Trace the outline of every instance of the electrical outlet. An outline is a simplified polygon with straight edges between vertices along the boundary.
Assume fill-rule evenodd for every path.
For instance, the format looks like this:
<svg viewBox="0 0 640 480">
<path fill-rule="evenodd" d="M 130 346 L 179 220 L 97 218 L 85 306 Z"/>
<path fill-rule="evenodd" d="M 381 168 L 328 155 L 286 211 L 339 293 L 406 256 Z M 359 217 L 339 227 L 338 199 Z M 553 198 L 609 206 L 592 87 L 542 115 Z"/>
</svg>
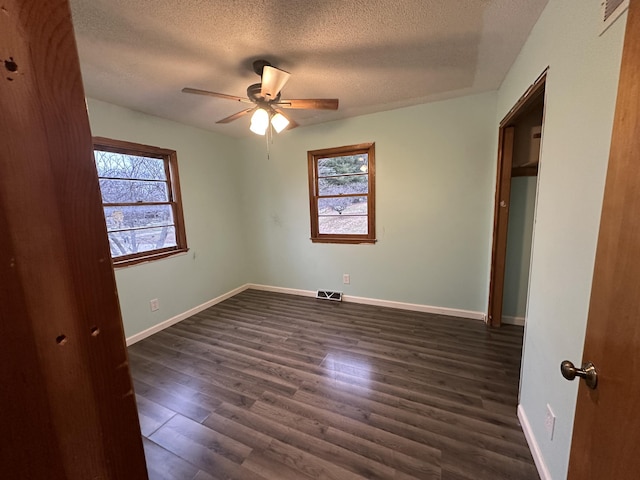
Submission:
<svg viewBox="0 0 640 480">
<path fill-rule="evenodd" d="M 348 274 L 343 274 L 343 284 L 350 284 L 350 275 Z"/>
<path fill-rule="evenodd" d="M 546 406 L 545 426 L 548 436 L 549 440 L 552 441 L 554 436 L 554 431 L 555 427 L 556 417 L 548 403 Z"/>
<path fill-rule="evenodd" d="M 159 301 L 157 298 L 155 299 L 150 300 L 150 308 L 152 312 L 159 310 Z"/>
</svg>

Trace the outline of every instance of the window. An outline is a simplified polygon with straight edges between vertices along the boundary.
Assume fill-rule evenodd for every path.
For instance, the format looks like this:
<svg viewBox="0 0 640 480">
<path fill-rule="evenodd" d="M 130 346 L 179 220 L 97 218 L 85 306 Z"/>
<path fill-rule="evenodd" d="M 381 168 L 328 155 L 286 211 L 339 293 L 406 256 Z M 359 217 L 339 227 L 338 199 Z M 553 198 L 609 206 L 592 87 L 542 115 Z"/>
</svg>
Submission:
<svg viewBox="0 0 640 480">
<path fill-rule="evenodd" d="M 315 242 L 336 243 L 375 243 L 375 198 L 374 194 L 375 164 L 375 143 L 367 143 L 342 147 L 311 151 L 308 152 L 311 224 L 311 240 Z"/>
<path fill-rule="evenodd" d="M 175 253 L 187 251 L 186 239 L 180 194 L 176 151 L 104 138 L 94 137 L 94 154 L 99 180 L 111 254 L 115 267 L 166 257 Z"/>
</svg>

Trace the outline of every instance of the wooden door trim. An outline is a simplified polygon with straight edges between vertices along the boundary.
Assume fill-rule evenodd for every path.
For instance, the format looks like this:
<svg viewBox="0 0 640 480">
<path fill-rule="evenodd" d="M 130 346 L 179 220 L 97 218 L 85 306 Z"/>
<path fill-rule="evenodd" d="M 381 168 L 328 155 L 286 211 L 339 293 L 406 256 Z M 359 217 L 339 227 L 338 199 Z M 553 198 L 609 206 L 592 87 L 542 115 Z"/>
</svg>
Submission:
<svg viewBox="0 0 640 480">
<path fill-rule="evenodd" d="M 529 108 L 536 105 L 539 98 L 544 94 L 548 70 L 548 66 L 538 77 L 535 81 L 518 100 L 505 116 L 500 123 L 500 127 L 504 127 L 512 124 L 515 119 L 528 112 Z"/>
<path fill-rule="evenodd" d="M 500 328 L 501 324 L 505 269 L 508 223 L 512 170 L 513 140 L 513 131 L 510 140 L 505 132 L 512 128 L 515 120 L 538 104 L 540 97 L 544 96 L 548 67 L 539 76 L 514 105 L 500 123 L 499 127 L 498 152 L 492 242 L 492 252 L 490 270 L 488 307 L 487 312 L 487 325 Z M 505 203 L 506 207 L 500 207 L 501 202 Z"/>
</svg>

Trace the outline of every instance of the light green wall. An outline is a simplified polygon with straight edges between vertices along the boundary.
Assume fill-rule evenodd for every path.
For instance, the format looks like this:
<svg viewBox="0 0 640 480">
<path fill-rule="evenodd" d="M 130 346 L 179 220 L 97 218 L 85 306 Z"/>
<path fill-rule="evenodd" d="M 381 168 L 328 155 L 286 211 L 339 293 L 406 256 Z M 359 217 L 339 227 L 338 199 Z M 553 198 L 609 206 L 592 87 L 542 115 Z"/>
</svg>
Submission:
<svg viewBox="0 0 640 480">
<path fill-rule="evenodd" d="M 249 250 L 254 267 L 254 282 L 278 286 L 312 290 L 323 289 L 342 290 L 345 294 L 481 312 L 486 311 L 497 136 L 495 93 L 488 93 L 369 115 L 290 131 L 276 136 L 271 147 L 270 159 L 266 158 L 264 138 L 252 137 L 243 142 L 243 181 L 244 215 L 248 222 Z M 311 244 L 306 151 L 364 142 L 376 142 L 376 217 L 378 242 L 374 245 Z M 351 274 L 351 285 L 342 285 L 342 273 Z"/>
<path fill-rule="evenodd" d="M 559 372 L 559 364 L 564 358 L 580 363 L 584 339 L 597 237 L 610 140 L 626 15 L 622 17 L 602 37 L 598 36 L 599 0 L 551 0 L 538 21 L 514 65 L 499 90 L 497 119 L 501 119 L 538 75 L 549 65 L 546 89 L 546 106 L 540 169 L 535 232 L 533 241 L 529 299 L 521 380 L 521 406 L 529 421 L 546 465 L 554 479 L 566 478 L 578 382 L 564 381 Z M 551 405 L 557 417 L 554 440 L 548 440 L 544 425 L 546 403 Z"/>
<path fill-rule="evenodd" d="M 525 317 L 529 275 L 530 256 L 533 230 L 537 177 L 516 177 L 512 179 L 509 210 L 509 216 L 503 304 L 503 316 L 521 318 Z"/>
<path fill-rule="evenodd" d="M 495 124 L 495 92 L 369 115 L 286 132 L 275 137 L 268 160 L 263 136 L 232 139 L 95 100 L 88 100 L 92 134 L 177 149 L 189 248 L 189 254 L 115 270 L 127 337 L 199 305 L 248 282 L 302 289 L 335 289 L 353 295 L 485 313 L 486 309 L 497 130 Z M 331 245 L 310 243 L 306 150 L 376 141 L 377 193 L 377 245 Z M 159 298 L 161 311 L 150 313 L 149 299 Z M 342 273 L 351 274 L 351 285 L 342 285 Z"/>
<path fill-rule="evenodd" d="M 303 289 L 336 289 L 354 295 L 482 312 L 486 312 L 498 122 L 545 67 L 549 66 L 545 121 L 532 258 L 520 401 L 553 479 L 566 476 L 577 386 L 560 378 L 559 364 L 565 357 L 579 363 L 582 350 L 613 115 L 625 16 L 599 38 L 599 1 L 551 0 L 498 92 L 465 97 L 297 129 L 276 136 L 267 161 L 264 138 L 231 139 L 93 100 L 88 103 L 93 134 L 177 149 L 190 253 L 182 256 L 117 270 L 116 275 L 127 336 L 136 333 L 248 282 Z M 377 245 L 334 245 L 310 243 L 306 154 L 308 150 L 376 141 L 377 185 Z M 555 439 L 548 441 L 544 427 L 545 406 L 549 402 L 557 416 Z M 148 300 L 159 297 L 162 310 L 151 314 Z M 351 274 L 351 285 L 341 285 L 342 273 Z"/>
<path fill-rule="evenodd" d="M 89 99 L 88 104 L 90 121 L 93 135 L 106 137 L 173 149 L 177 152 L 184 213 L 189 253 L 162 260 L 116 269 L 116 278 L 126 336 L 130 336 L 206 302 L 247 282 L 249 278 L 245 256 L 246 247 L 240 212 L 241 198 L 238 189 L 239 179 L 237 144 L 236 140 L 95 100 Z M 150 312 L 149 299 L 159 298 L 160 311 Z"/>
</svg>

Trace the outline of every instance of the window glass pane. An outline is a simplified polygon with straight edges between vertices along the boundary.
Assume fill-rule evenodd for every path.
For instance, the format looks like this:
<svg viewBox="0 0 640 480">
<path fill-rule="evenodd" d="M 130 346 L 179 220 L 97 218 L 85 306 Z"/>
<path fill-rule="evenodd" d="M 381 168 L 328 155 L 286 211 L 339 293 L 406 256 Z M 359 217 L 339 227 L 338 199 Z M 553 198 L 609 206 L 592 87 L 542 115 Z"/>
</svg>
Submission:
<svg viewBox="0 0 640 480">
<path fill-rule="evenodd" d="M 368 170 L 368 154 L 364 153 L 363 154 L 326 158 L 318 159 L 318 176 L 321 177 L 335 175 L 358 173 L 366 173 Z"/>
<path fill-rule="evenodd" d="M 122 256 L 176 246 L 175 226 L 165 226 L 139 230 L 127 230 L 108 233 L 112 257 L 116 258 Z"/>
<path fill-rule="evenodd" d="M 174 222 L 172 209 L 170 205 L 141 205 L 139 206 L 113 207 L 105 207 L 104 212 L 108 231 L 113 231 L 125 229 L 154 227 L 159 226 L 173 225 Z"/>
<path fill-rule="evenodd" d="M 368 221 L 367 216 L 321 216 L 319 219 L 319 234 L 360 234 L 365 235 L 368 233 L 367 228 Z"/>
<path fill-rule="evenodd" d="M 167 185 L 165 182 L 154 181 L 124 180 L 100 179 L 100 187 L 102 194 L 103 203 L 125 203 L 148 202 L 167 202 L 169 199 Z"/>
<path fill-rule="evenodd" d="M 325 216 L 356 215 L 367 215 L 367 197 L 361 196 L 363 197 L 345 197 L 323 198 L 318 199 L 318 213 L 320 217 Z"/>
<path fill-rule="evenodd" d="M 368 175 L 358 175 L 356 176 L 343 176 L 319 178 L 318 182 L 319 192 L 320 196 L 328 195 L 351 194 L 364 194 L 368 193 Z"/>
<path fill-rule="evenodd" d="M 162 159 L 108 152 L 98 150 L 94 150 L 94 156 L 99 177 L 120 178 L 126 178 L 152 180 L 166 180 L 165 167 L 165 161 Z"/>
<path fill-rule="evenodd" d="M 94 141 L 94 158 L 99 180 L 109 242 L 115 266 L 133 264 L 145 259 L 159 258 L 187 249 L 177 177 L 177 158 L 175 150 L 153 147 L 119 140 L 97 137 Z M 158 258 L 153 255 L 159 250 L 165 250 Z M 177 178 L 171 178 L 175 171 Z"/>
<path fill-rule="evenodd" d="M 311 218 L 311 242 L 357 243 L 375 243 L 375 221 L 373 210 L 369 211 L 368 206 L 374 204 L 375 160 L 375 143 L 363 143 L 361 144 L 308 151 L 309 192 L 312 202 L 310 206 Z"/>
</svg>

